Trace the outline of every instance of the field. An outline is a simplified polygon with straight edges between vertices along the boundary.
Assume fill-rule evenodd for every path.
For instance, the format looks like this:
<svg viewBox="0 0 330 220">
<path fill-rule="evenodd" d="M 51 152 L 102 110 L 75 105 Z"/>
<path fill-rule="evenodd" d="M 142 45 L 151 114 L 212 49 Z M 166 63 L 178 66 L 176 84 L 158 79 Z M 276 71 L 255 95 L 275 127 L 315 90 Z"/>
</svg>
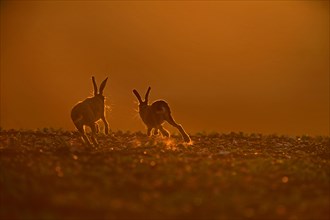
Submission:
<svg viewBox="0 0 330 220">
<path fill-rule="evenodd" d="M 179 136 L 174 136 L 170 139 L 164 139 L 160 137 L 148 138 L 146 134 L 116 131 L 107 136 L 100 134 L 97 139 L 101 145 L 97 148 L 86 148 L 82 145 L 78 134 L 74 132 L 50 129 L 43 129 L 34 131 L 2 130 L 0 134 L 0 219 L 217 219 L 287 219 L 291 220 L 310 219 L 330 219 L 330 138 L 302 136 L 296 137 L 270 135 L 235 133 L 224 134 L 214 133 L 200 133 L 192 135 L 193 145 L 185 145 Z"/>
</svg>

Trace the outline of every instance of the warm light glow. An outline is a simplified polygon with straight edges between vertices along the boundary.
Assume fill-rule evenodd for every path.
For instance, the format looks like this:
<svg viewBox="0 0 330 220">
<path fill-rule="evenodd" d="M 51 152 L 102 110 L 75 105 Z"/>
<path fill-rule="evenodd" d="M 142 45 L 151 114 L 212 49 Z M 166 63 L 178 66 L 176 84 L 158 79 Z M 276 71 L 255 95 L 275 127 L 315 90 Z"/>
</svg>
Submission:
<svg viewBox="0 0 330 220">
<path fill-rule="evenodd" d="M 106 111 L 111 130 L 145 131 L 141 122 L 133 117 L 137 105 L 131 89 L 143 90 L 151 85 L 153 89 L 149 100 L 164 99 L 168 101 L 175 119 L 189 133 L 204 131 L 228 132 L 232 131 L 289 134 L 329 135 L 329 1 L 122 1 L 1 1 L 1 46 L 0 127 L 5 128 L 36 128 L 49 127 L 75 129 L 69 115 L 73 105 L 89 96 L 93 88 L 90 81 L 92 74 L 98 79 L 109 78 L 105 93 L 107 105 L 111 107 L 111 111 Z M 172 133 L 177 130 L 169 126 L 165 127 Z"/>
<path fill-rule="evenodd" d="M 166 146 L 167 147 L 171 147 L 175 145 L 175 142 L 171 139 L 165 139 L 164 142 Z"/>
</svg>

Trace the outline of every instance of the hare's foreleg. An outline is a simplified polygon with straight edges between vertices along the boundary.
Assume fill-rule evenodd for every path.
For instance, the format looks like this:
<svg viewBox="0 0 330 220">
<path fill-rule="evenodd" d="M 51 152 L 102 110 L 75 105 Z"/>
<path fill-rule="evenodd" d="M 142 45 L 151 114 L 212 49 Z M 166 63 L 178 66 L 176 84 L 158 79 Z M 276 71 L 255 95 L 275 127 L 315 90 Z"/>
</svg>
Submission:
<svg viewBox="0 0 330 220">
<path fill-rule="evenodd" d="M 181 125 L 176 123 L 171 115 L 169 115 L 167 119 L 168 123 L 177 128 L 181 134 L 185 142 L 189 142 L 191 141 L 189 135 L 186 133 Z"/>
<path fill-rule="evenodd" d="M 158 135 L 159 133 L 159 129 L 158 128 L 154 128 L 153 135 Z"/>
<path fill-rule="evenodd" d="M 86 144 L 90 147 L 92 147 L 92 144 L 89 139 L 85 133 L 83 133 L 81 134 L 85 144 Z"/>
<path fill-rule="evenodd" d="M 94 125 L 96 129 L 96 133 L 99 133 L 99 127 L 97 123 L 94 124 L 96 125 Z"/>
<path fill-rule="evenodd" d="M 83 140 L 83 143 L 88 145 L 90 148 L 92 145 L 89 139 L 86 135 L 84 127 L 84 125 L 80 123 L 75 123 L 76 128 L 77 128 L 80 133 Z"/>
<path fill-rule="evenodd" d="M 91 138 L 94 145 L 96 148 L 98 145 L 98 143 L 95 136 L 96 136 L 96 134 L 98 126 L 96 123 L 94 123 L 90 125 L 92 133 Z"/>
<path fill-rule="evenodd" d="M 167 137 L 171 136 L 170 135 L 170 133 L 165 129 L 161 126 L 158 127 L 158 128 L 160 131 L 162 135 L 162 136 Z"/>
<path fill-rule="evenodd" d="M 109 132 L 109 125 L 104 115 L 102 118 L 101 118 L 104 124 L 105 130 L 105 134 L 108 134 Z"/>
<path fill-rule="evenodd" d="M 152 127 L 148 127 L 147 130 L 147 136 L 151 137 L 149 136 L 151 136 Z"/>
</svg>

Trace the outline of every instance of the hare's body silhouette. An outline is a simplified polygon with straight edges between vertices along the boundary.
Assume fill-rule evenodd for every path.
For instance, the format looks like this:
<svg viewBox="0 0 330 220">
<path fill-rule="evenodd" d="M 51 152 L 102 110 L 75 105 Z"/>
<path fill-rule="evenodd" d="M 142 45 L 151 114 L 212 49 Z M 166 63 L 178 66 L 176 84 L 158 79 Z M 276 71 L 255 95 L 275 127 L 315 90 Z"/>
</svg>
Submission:
<svg viewBox="0 0 330 220">
<path fill-rule="evenodd" d="M 89 139 L 86 135 L 85 130 L 85 126 L 90 127 L 92 132 L 91 138 L 94 146 L 98 146 L 98 143 L 95 137 L 97 132 L 99 132 L 99 128 L 96 122 L 101 119 L 103 121 L 105 129 L 105 133 L 108 134 L 109 127 L 107 121 L 105 117 L 105 98 L 103 95 L 103 91 L 105 87 L 108 78 L 105 79 L 101 84 L 100 88 L 98 93 L 96 82 L 94 77 L 92 77 L 92 80 L 94 88 L 94 96 L 86 99 L 83 101 L 76 104 L 71 111 L 71 118 L 74 124 L 78 130 L 81 134 L 84 142 L 90 146 L 92 145 Z"/>
<path fill-rule="evenodd" d="M 145 101 L 142 101 L 141 97 L 135 88 L 133 91 L 139 102 L 139 114 L 142 120 L 147 127 L 147 135 L 150 136 L 153 129 L 153 134 L 157 135 L 159 130 L 163 136 L 168 137 L 170 136 L 169 132 L 161 125 L 166 121 L 170 124 L 178 129 L 182 136 L 185 142 L 191 142 L 189 135 L 186 133 L 181 125 L 176 123 L 171 114 L 170 108 L 167 102 L 163 100 L 158 100 L 154 102 L 150 105 L 148 103 L 148 98 L 151 88 L 149 87 L 147 92 L 145 96 Z"/>
</svg>

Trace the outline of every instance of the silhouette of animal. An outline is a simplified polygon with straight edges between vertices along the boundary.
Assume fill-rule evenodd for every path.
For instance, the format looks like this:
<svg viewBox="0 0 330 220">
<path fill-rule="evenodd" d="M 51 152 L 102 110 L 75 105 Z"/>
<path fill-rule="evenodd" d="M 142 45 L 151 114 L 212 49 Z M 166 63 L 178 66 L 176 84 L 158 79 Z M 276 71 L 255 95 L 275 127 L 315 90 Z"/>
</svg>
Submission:
<svg viewBox="0 0 330 220">
<path fill-rule="evenodd" d="M 74 124 L 78 130 L 81 134 L 84 141 L 88 146 L 92 146 L 92 145 L 89 139 L 86 135 L 85 130 L 85 126 L 90 127 L 92 132 L 91 137 L 93 143 L 95 147 L 99 145 L 95 137 L 99 130 L 98 124 L 96 122 L 101 119 L 103 121 L 105 128 L 105 134 L 109 133 L 108 123 L 105 117 L 105 98 L 103 95 L 103 91 L 106 85 L 108 77 L 102 82 L 98 92 L 97 84 L 93 75 L 92 79 L 94 90 L 94 96 L 88 98 L 83 101 L 79 102 L 72 108 L 71 113 L 71 118 Z"/>
<path fill-rule="evenodd" d="M 151 88 L 149 87 L 145 95 L 145 101 L 142 100 L 140 95 L 136 89 L 133 90 L 134 95 L 136 96 L 139 102 L 139 114 L 142 120 L 147 127 L 147 136 L 151 136 L 152 129 L 154 129 L 153 134 L 157 135 L 159 130 L 163 136 L 168 137 L 170 136 L 169 132 L 163 128 L 162 124 L 166 121 L 170 124 L 178 129 L 182 136 L 185 142 L 191 142 L 189 135 L 186 133 L 181 125 L 176 123 L 171 114 L 170 108 L 167 102 L 163 100 L 158 100 L 154 102 L 150 105 L 148 103 L 148 98 Z"/>
</svg>

